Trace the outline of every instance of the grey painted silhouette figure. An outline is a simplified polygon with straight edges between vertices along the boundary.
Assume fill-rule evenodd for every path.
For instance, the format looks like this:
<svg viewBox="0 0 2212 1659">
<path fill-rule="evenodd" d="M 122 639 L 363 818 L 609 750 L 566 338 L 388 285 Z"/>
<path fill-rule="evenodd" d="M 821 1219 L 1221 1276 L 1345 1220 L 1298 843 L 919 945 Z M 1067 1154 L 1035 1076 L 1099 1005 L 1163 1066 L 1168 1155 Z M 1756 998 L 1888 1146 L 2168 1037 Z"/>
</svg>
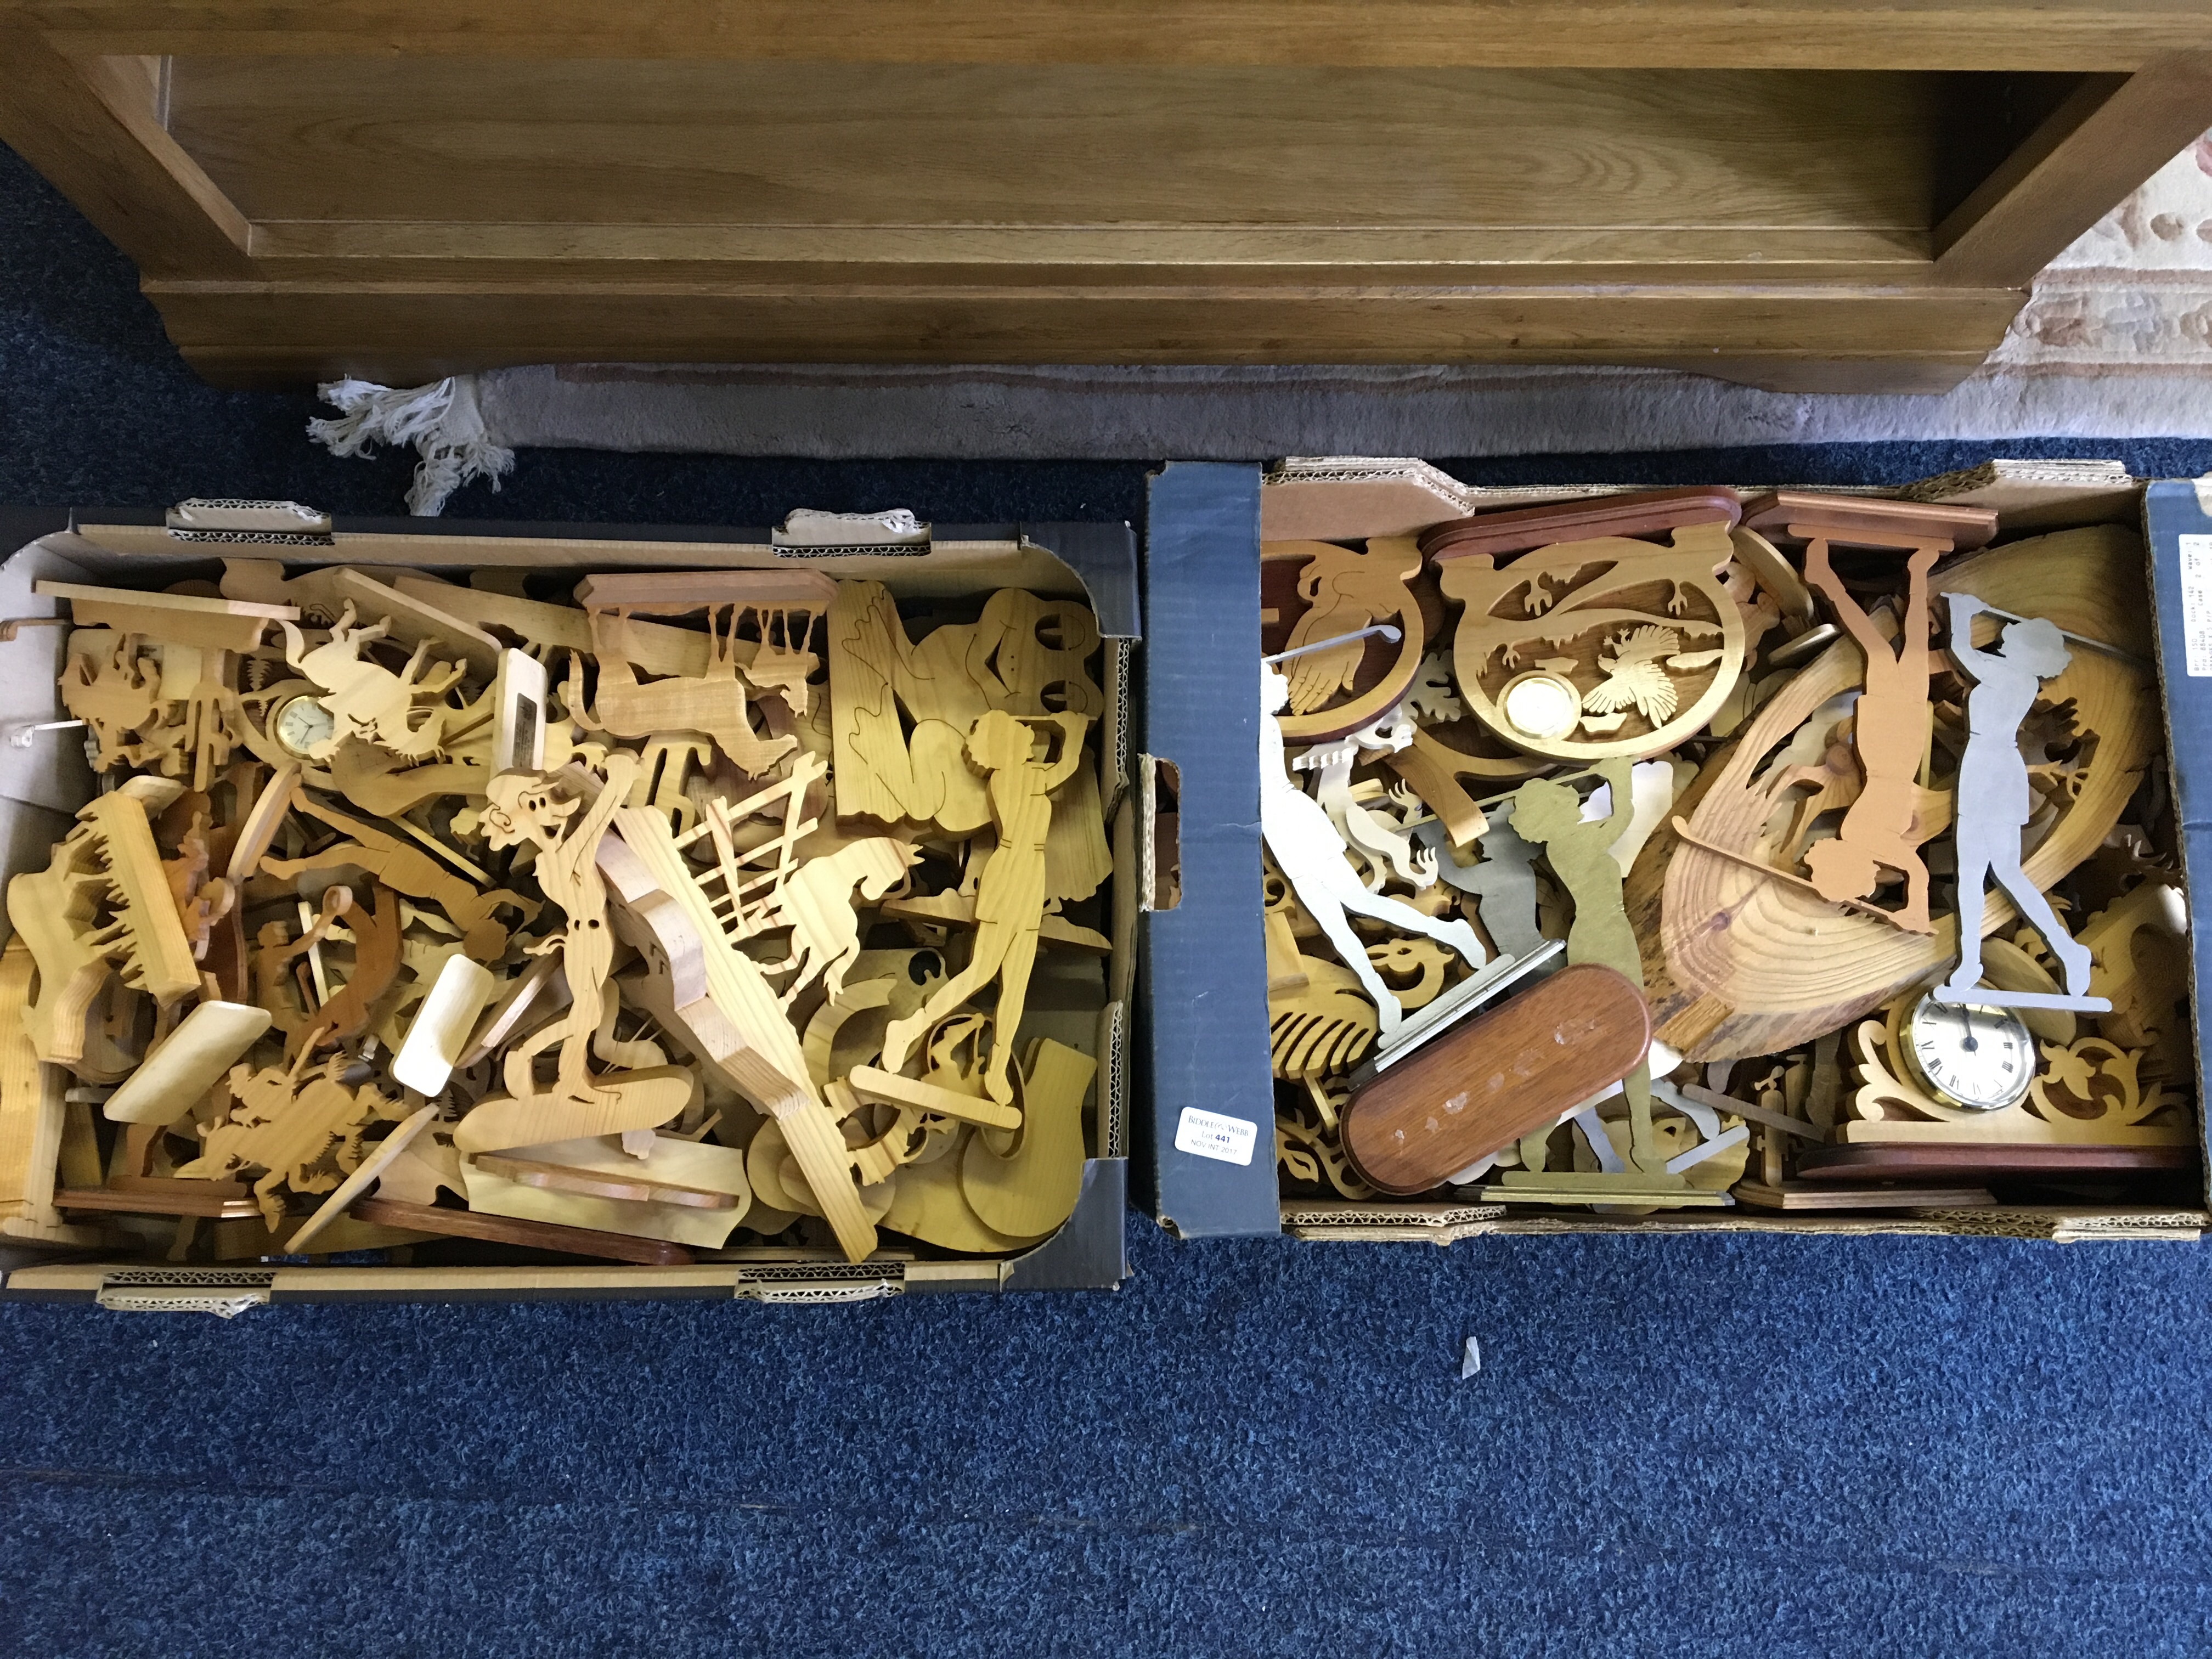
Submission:
<svg viewBox="0 0 2212 1659">
<path fill-rule="evenodd" d="M 2011 622 L 2002 629 L 1996 650 L 1978 649 L 1971 643 L 1973 618 L 1992 609 L 1972 594 L 1949 594 L 1950 654 L 1960 672 L 1973 683 L 1966 704 L 1969 735 L 1958 774 L 1954 836 L 1958 869 L 1957 905 L 1960 960 L 1939 994 L 1942 1000 L 2004 1003 L 2016 999 L 1977 988 L 1982 975 L 1981 948 L 1987 884 L 1992 877 L 2063 965 L 2066 997 L 2082 1008 L 2102 1007 L 2102 1000 L 2087 998 L 2091 953 L 2074 940 L 2041 890 L 2021 870 L 2021 830 L 2033 814 L 2034 800 L 2017 736 L 2043 682 L 2065 671 L 2071 656 L 2061 629 L 2045 618 Z"/>
</svg>

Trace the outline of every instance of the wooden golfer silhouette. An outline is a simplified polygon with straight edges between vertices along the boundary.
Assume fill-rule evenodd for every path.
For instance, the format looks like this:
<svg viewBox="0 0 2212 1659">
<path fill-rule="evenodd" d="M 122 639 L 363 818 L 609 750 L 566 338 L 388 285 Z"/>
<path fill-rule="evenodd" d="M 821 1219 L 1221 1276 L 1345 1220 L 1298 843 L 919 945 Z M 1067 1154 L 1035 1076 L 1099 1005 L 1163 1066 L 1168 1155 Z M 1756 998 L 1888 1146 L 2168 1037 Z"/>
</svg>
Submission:
<svg viewBox="0 0 2212 1659">
<path fill-rule="evenodd" d="M 1013 1091 L 1007 1074 L 1035 958 L 1046 897 L 1045 850 L 1053 812 L 1049 793 L 1071 778 L 1082 763 L 1088 717 L 1071 713 L 1024 718 L 994 709 L 976 719 L 966 740 L 966 755 L 975 769 L 988 775 L 987 788 L 998 840 L 977 878 L 974 942 L 968 965 L 939 988 L 920 1010 L 889 1025 L 883 1043 L 883 1067 L 896 1073 L 928 1030 L 996 978 L 999 986 L 985 1088 L 993 1100 L 1011 1104 Z M 1057 753 L 1041 762 L 1030 757 L 1039 731 L 1060 734 Z"/>
<path fill-rule="evenodd" d="M 606 895 L 595 856 L 615 812 L 624 804 L 635 774 L 636 757 L 615 750 L 604 764 L 605 785 L 589 805 L 557 791 L 552 780 L 536 773 L 505 771 L 490 779 L 483 816 L 489 846 L 497 850 L 532 842 L 538 849 L 531 873 L 545 897 L 561 908 L 566 918 L 565 932 L 537 945 L 538 953 L 557 949 L 572 1002 L 567 1015 L 508 1048 L 502 1074 L 509 1097 L 524 1101 L 547 1093 L 580 1101 L 604 1091 L 588 1070 L 591 1039 L 599 1027 L 605 996 L 615 994 L 611 980 L 615 942 L 605 924 Z M 535 1056 L 558 1043 L 558 1077 L 550 1091 L 540 1088 L 534 1077 Z"/>
<path fill-rule="evenodd" d="M 1573 901 L 1574 914 L 1565 944 L 1568 964 L 1595 963 L 1617 970 L 1640 988 L 1643 982 L 1641 951 L 1623 904 L 1623 874 L 1610 849 L 1627 829 L 1634 815 L 1631 762 L 1623 758 L 1601 762 L 1588 773 L 1607 784 L 1611 811 L 1604 819 L 1585 822 L 1581 818 L 1582 798 L 1564 780 L 1534 780 L 1522 785 L 1513 796 L 1512 821 L 1515 832 L 1524 841 L 1541 847 L 1554 876 Z M 1666 1156 L 1656 1148 L 1652 1123 L 1648 1060 L 1622 1079 L 1622 1091 L 1631 1107 L 1632 1159 L 1646 1175 L 1665 1174 Z M 1540 1173 L 1548 1128 L 1525 1138 L 1522 1143 L 1524 1167 Z"/>
<path fill-rule="evenodd" d="M 1290 701 L 1289 683 L 1273 665 L 1262 664 L 1260 755 L 1261 822 L 1267 848 L 1335 951 L 1376 1007 L 1380 1031 L 1386 1036 L 1402 1022 L 1402 1006 L 1376 971 L 1346 918 L 1346 911 L 1373 918 L 1402 932 L 1421 933 L 1456 951 L 1474 968 L 1481 968 L 1490 957 L 1471 925 L 1462 920 L 1438 921 L 1394 898 L 1368 890 L 1346 857 L 1346 845 L 1324 805 L 1298 787 L 1289 775 L 1279 715 Z"/>
<path fill-rule="evenodd" d="M 1837 618 L 1863 652 L 1866 666 L 1855 718 L 1856 749 L 1864 782 L 1833 838 L 1815 843 L 1803 856 L 1814 888 L 1831 902 L 1865 899 L 1875 892 L 1883 867 L 1905 877 L 1907 894 L 1899 910 L 1878 912 L 1899 927 L 1922 934 L 1934 931 L 1929 911 L 1929 878 L 1916 832 L 1928 793 L 1917 783 L 1928 731 L 1929 574 L 1949 544 L 1916 545 L 1908 559 L 1908 593 L 1899 640 L 1893 649 L 1832 569 L 1827 538 L 1819 535 L 1807 544 L 1806 580 L 1831 604 Z"/>
<path fill-rule="evenodd" d="M 1966 706 L 1969 734 L 1958 773 L 1954 840 L 1958 872 L 1957 905 L 1960 961 L 1937 995 L 1938 1000 L 2011 1006 L 2063 1006 L 2096 1012 L 2110 1006 L 2105 1000 L 2088 997 L 2092 953 L 2071 937 L 2041 890 L 2021 870 L 2021 831 L 2035 810 L 2026 759 L 2019 748 L 2018 730 L 2034 704 L 2041 682 L 2063 672 L 2071 658 L 2063 631 L 2045 618 L 2015 620 L 2002 629 L 1996 652 L 1972 645 L 1972 619 L 1993 609 L 1972 594 L 1949 595 L 1950 655 L 1960 673 L 1973 682 Z M 2063 965 L 2065 994 L 2010 994 L 1978 988 L 1986 883 L 1992 877 Z"/>
</svg>

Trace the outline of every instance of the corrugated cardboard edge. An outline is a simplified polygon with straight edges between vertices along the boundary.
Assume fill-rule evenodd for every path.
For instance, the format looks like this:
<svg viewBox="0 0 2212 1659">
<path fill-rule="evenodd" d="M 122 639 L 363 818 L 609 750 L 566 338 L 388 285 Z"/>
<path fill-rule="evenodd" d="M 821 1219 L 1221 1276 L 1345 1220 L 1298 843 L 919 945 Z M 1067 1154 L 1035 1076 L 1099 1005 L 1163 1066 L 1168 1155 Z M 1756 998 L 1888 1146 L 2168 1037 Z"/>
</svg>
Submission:
<svg viewBox="0 0 2212 1659">
<path fill-rule="evenodd" d="M 1284 1231 L 1304 1240 L 1360 1243 L 1426 1243 L 1441 1246 L 1482 1237 L 1531 1237 L 1603 1233 L 1630 1235 L 1763 1234 L 1965 1237 L 2072 1243 L 2094 1241 L 2196 1242 L 2212 1222 L 2212 1214 L 2203 1211 L 2153 1210 L 2090 1211 L 2059 1208 L 1911 1209 L 1893 1214 L 1779 1217 L 1705 1212 L 1615 1217 L 1569 1212 L 1515 1212 L 1502 1206 L 1422 1206 L 1397 1209 L 1350 1204 L 1336 1206 L 1285 1201 L 1282 1213 Z"/>
<path fill-rule="evenodd" d="M 438 1302 L 729 1298 L 782 1303 L 852 1302 L 943 1291 L 1117 1289 L 1128 1274 L 1124 1234 L 1129 1035 L 1125 993 L 1099 1010 L 1095 1158 L 1087 1159 L 1075 1212 L 1052 1237 L 1017 1258 L 917 1261 L 909 1260 L 701 1262 L 687 1267 L 386 1267 L 194 1266 L 78 1261 L 17 1266 L 0 1275 L 0 1299 L 94 1302 L 115 1310 L 236 1313 L 249 1306 L 309 1301 Z M 477 526 L 439 524 L 341 532 L 334 544 L 301 549 L 291 564 L 396 564 L 436 569 L 534 562 L 532 547 L 558 542 L 580 568 L 601 561 L 614 568 L 780 568 L 815 563 L 839 576 L 885 580 L 898 592 L 946 591 L 938 575 L 964 554 L 982 556 L 993 582 L 1012 579 L 1045 592 L 1080 591 L 1091 596 L 1107 646 L 1103 658 L 1112 729 L 1102 744 L 1102 794 L 1126 793 L 1134 647 L 1140 627 L 1135 538 L 1127 525 L 1067 524 L 1008 526 L 938 542 L 935 560 L 878 557 L 777 560 L 762 535 L 729 532 L 730 540 L 592 534 L 587 526 Z M 9 559 L 50 539 L 90 557 L 94 578 L 210 559 L 210 549 L 170 539 L 158 526 L 90 516 L 58 526 L 46 514 L 11 517 L 30 532 Z M 1115 918 L 1116 963 L 1135 961 L 1134 925 Z M 1115 858 L 1116 891 L 1133 883 L 1134 871 Z"/>
</svg>

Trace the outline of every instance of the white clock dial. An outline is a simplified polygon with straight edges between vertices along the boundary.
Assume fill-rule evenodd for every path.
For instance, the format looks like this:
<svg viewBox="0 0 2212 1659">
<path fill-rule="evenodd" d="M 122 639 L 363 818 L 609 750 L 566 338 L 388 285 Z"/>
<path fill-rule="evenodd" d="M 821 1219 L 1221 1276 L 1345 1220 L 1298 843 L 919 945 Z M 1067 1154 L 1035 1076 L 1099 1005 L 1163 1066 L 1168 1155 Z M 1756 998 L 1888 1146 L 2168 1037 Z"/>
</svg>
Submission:
<svg viewBox="0 0 2212 1659">
<path fill-rule="evenodd" d="M 2016 1012 L 1991 1006 L 1948 1004 L 1923 995 L 1908 1013 L 1901 1032 L 1902 1057 L 1914 1079 L 1938 1099 L 1963 1110 L 1994 1111 L 2014 1105 L 2026 1097 L 2038 1061 L 2033 1034 Z"/>
<path fill-rule="evenodd" d="M 313 758 L 327 751 L 336 731 L 332 715 L 314 696 L 303 694 L 289 699 L 277 707 L 270 726 L 271 736 L 289 752 L 304 758 Z"/>
</svg>

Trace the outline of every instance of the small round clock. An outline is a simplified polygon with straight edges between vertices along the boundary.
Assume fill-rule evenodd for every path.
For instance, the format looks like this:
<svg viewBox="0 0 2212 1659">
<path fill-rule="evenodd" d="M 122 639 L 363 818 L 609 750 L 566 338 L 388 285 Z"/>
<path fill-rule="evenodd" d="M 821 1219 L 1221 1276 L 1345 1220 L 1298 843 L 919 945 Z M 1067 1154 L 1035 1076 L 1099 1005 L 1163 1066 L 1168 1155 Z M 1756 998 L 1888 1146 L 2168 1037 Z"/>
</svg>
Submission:
<svg viewBox="0 0 2212 1659">
<path fill-rule="evenodd" d="M 335 732 L 334 717 L 313 693 L 304 693 L 286 698 L 274 708 L 268 729 L 276 743 L 287 752 L 303 759 L 314 758 L 318 752 L 325 750 Z"/>
<path fill-rule="evenodd" d="M 2018 1104 L 2027 1094 L 2037 1062 L 2033 1033 L 2016 1012 L 1993 1006 L 1945 1003 L 1930 994 L 1921 996 L 1903 1021 L 1899 1048 L 1911 1078 L 1936 1099 L 1958 1109 L 1993 1112 Z"/>
</svg>

